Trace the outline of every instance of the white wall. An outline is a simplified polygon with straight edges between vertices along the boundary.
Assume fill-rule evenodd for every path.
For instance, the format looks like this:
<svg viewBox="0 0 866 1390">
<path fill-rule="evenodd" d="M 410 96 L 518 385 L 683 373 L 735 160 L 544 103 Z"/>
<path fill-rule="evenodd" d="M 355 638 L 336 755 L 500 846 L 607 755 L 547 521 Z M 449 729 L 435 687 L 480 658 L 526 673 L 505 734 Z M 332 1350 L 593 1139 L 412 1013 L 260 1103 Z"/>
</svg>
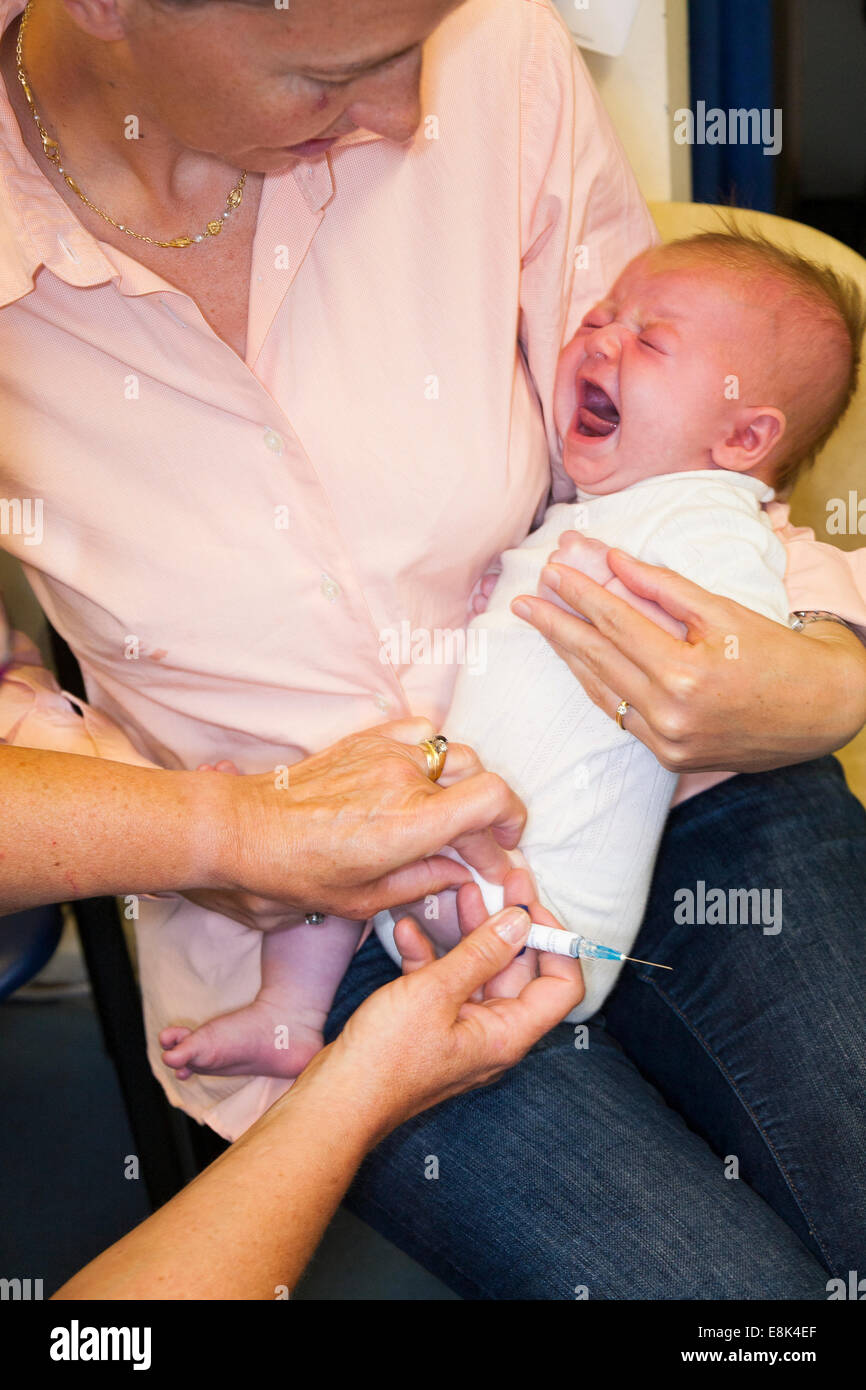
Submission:
<svg viewBox="0 0 866 1390">
<path fill-rule="evenodd" d="M 677 145 L 673 139 L 674 111 L 689 105 L 688 36 L 687 0 L 642 0 L 623 56 L 613 58 L 584 51 L 586 62 L 623 143 L 646 199 L 688 201 L 691 197 L 690 147 Z"/>
</svg>

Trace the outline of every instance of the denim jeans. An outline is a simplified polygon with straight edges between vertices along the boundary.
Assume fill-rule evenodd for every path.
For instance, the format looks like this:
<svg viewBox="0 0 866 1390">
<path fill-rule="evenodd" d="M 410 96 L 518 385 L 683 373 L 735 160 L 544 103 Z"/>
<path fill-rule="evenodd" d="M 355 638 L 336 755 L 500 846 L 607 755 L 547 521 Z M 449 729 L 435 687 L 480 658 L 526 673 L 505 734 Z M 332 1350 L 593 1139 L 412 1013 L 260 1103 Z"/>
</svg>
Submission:
<svg viewBox="0 0 866 1390">
<path fill-rule="evenodd" d="M 451 1100 L 413 1119 L 387 1138 L 364 1162 L 346 1200 L 352 1210 L 467 1299 L 823 1299 L 829 1273 L 866 1272 L 866 1024 L 863 1017 L 866 974 L 866 812 L 848 791 L 837 760 L 825 758 L 778 771 L 735 777 L 672 810 L 661 845 L 648 908 L 633 954 L 674 965 L 672 973 L 627 964 L 603 1011 L 583 1026 L 559 1025 L 495 1085 Z M 356 957 L 334 1003 L 326 1036 L 333 1037 L 362 999 L 397 973 L 374 937 Z"/>
</svg>

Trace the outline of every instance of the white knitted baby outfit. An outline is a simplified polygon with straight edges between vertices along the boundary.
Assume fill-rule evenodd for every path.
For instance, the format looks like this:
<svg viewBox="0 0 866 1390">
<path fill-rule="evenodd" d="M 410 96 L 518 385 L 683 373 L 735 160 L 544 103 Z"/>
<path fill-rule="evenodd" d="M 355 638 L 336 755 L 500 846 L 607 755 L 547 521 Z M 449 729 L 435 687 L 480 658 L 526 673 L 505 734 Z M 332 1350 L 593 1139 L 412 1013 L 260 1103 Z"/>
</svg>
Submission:
<svg viewBox="0 0 866 1390">
<path fill-rule="evenodd" d="M 518 547 L 502 554 L 502 571 L 486 611 L 473 618 L 475 662 L 460 667 L 444 731 L 450 741 L 471 744 L 486 768 L 501 775 L 528 806 L 528 819 L 520 847 L 536 876 L 540 899 L 564 927 L 629 954 L 643 918 L 654 862 L 677 780 L 639 740 L 592 703 L 573 674 L 534 627 L 511 613 L 510 602 L 520 594 L 535 594 L 542 569 L 564 530 L 575 529 L 655 565 L 666 566 L 705 588 L 786 625 L 789 610 L 783 581 L 787 555 L 761 508 L 774 491 L 751 476 L 715 469 L 658 475 L 606 496 L 586 496 L 550 507 L 541 526 Z M 583 960 L 586 996 L 568 1018 L 578 1022 L 596 1013 L 617 979 L 621 963 Z M 398 962 L 389 914 L 379 914 L 375 926 L 383 943 Z M 502 889 L 486 884 L 485 899 L 491 912 L 502 904 Z M 737 660 L 737 640 L 729 642 L 731 659 Z"/>
</svg>

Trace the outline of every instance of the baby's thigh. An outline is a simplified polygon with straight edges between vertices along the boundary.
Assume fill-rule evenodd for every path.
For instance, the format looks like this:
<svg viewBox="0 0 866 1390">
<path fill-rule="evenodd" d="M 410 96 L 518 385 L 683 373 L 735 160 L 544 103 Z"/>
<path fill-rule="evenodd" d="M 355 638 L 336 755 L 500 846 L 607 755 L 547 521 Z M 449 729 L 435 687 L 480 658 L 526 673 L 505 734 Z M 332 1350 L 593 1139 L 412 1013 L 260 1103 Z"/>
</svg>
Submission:
<svg viewBox="0 0 866 1390">
<path fill-rule="evenodd" d="M 457 908 L 457 890 L 446 890 L 400 907 L 391 908 L 391 912 L 395 922 L 407 914 L 413 917 L 440 952 L 448 951 L 459 942 L 461 938 Z"/>
</svg>

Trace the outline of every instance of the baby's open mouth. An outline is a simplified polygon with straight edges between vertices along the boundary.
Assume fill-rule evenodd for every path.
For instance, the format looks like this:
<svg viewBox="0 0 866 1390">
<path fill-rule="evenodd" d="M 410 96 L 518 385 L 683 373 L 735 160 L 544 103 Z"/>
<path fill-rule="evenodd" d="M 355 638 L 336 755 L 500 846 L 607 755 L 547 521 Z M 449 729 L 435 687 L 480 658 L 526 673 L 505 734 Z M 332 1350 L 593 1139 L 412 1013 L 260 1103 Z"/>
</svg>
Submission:
<svg viewBox="0 0 866 1390">
<path fill-rule="evenodd" d="M 613 434 L 620 423 L 620 415 L 609 395 L 598 385 L 586 379 L 581 379 L 579 383 L 579 399 L 577 417 L 576 432 L 584 436 L 596 438 L 604 438 Z"/>
</svg>

